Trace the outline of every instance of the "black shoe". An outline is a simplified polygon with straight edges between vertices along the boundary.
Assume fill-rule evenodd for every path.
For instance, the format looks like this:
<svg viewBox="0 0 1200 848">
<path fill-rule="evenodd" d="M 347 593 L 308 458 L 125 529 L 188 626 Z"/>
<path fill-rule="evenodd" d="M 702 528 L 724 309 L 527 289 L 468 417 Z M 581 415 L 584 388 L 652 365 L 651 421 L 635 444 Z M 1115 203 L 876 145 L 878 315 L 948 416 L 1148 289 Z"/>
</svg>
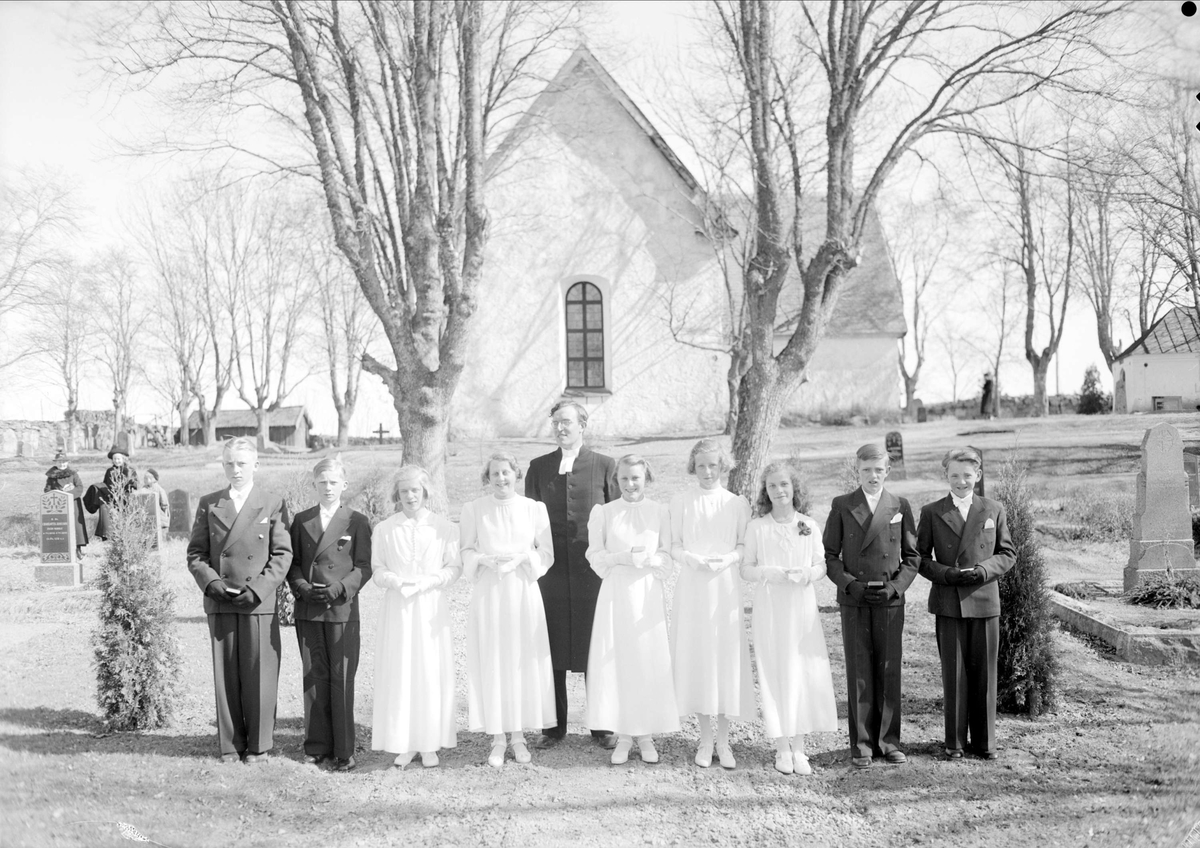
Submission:
<svg viewBox="0 0 1200 848">
<path fill-rule="evenodd" d="M 315 756 L 317 755 L 304 755 L 302 762 L 306 765 L 319 765 L 327 759 L 328 759 L 328 755 Z"/>
<path fill-rule="evenodd" d="M 228 753 L 220 755 L 220 761 L 223 763 L 236 763 L 241 761 L 242 755 L 238 753 Z"/>
<path fill-rule="evenodd" d="M 533 743 L 533 748 L 541 750 L 545 750 L 553 748 L 557 746 L 563 741 L 564 737 L 562 736 L 550 734 L 543 734 L 537 741 Z"/>
<path fill-rule="evenodd" d="M 611 750 L 615 749 L 618 743 L 618 738 L 616 734 L 611 733 L 601 736 L 594 736 L 593 739 L 599 746 L 606 750 Z"/>
<path fill-rule="evenodd" d="M 903 764 L 907 762 L 907 757 L 903 752 L 897 749 L 888 752 L 884 757 L 885 761 L 890 764 Z"/>
<path fill-rule="evenodd" d="M 356 768 L 357 764 L 353 756 L 346 758 L 337 758 L 336 760 L 334 769 L 339 772 L 349 772 Z"/>
<path fill-rule="evenodd" d="M 959 760 L 963 759 L 964 754 L 962 750 L 957 749 L 945 748 L 945 754 L 948 759 L 952 759 Z"/>
<path fill-rule="evenodd" d="M 851 758 L 851 766 L 855 769 L 869 769 L 872 765 L 872 758 L 864 756 L 860 757 L 856 756 Z"/>
<path fill-rule="evenodd" d="M 244 762 L 249 765 L 252 764 L 257 764 L 269 762 L 269 752 L 254 752 L 252 753 L 247 753 L 244 758 Z"/>
</svg>

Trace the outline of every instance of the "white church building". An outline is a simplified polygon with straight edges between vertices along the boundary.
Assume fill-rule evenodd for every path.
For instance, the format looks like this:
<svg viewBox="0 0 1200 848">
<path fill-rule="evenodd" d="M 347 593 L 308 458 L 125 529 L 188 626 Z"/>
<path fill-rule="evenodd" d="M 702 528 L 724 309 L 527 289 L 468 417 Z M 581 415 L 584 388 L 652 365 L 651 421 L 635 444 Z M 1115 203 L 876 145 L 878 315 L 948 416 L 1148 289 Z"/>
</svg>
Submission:
<svg viewBox="0 0 1200 848">
<path fill-rule="evenodd" d="M 1173 411 L 1189 411 L 1200 409 L 1200 318 L 1193 309 L 1175 307 L 1154 323 L 1146 334 L 1117 357 L 1113 364 L 1114 394 L 1114 411 L 1118 413 Z"/>
<path fill-rule="evenodd" d="M 730 319 L 728 293 L 717 253 L 723 246 L 709 234 L 705 211 L 712 206 L 700 185 L 643 114 L 588 50 L 579 48 L 489 158 L 487 190 L 490 232 L 476 316 L 477 351 L 462 374 L 451 422 L 454 438 L 541 436 L 549 432 L 548 409 L 561 398 L 571 397 L 589 408 L 593 432 L 608 436 L 721 430 L 726 416 L 728 355 L 720 352 Z M 789 410 L 799 415 L 896 412 L 900 404 L 897 341 L 905 332 L 900 291 L 877 219 L 872 217 L 860 264 L 847 279 L 828 333 L 808 369 L 808 382 L 794 395 Z M 800 288 L 790 281 L 780 302 L 785 317 L 798 311 Z M 805 220 L 805 230 L 822 231 L 821 202 Z"/>
</svg>

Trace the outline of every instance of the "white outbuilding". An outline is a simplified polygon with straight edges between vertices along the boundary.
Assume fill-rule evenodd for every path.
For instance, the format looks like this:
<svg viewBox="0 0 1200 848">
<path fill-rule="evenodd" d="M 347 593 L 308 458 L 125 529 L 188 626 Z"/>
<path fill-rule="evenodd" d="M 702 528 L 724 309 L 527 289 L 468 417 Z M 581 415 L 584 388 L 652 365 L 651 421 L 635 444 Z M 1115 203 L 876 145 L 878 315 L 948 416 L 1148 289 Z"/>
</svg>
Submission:
<svg viewBox="0 0 1200 848">
<path fill-rule="evenodd" d="M 1200 410 L 1200 318 L 1194 309 L 1175 307 L 1156 322 L 1145 335 L 1117 357 L 1113 364 L 1114 392 L 1114 411 L 1120 413 Z"/>
</svg>

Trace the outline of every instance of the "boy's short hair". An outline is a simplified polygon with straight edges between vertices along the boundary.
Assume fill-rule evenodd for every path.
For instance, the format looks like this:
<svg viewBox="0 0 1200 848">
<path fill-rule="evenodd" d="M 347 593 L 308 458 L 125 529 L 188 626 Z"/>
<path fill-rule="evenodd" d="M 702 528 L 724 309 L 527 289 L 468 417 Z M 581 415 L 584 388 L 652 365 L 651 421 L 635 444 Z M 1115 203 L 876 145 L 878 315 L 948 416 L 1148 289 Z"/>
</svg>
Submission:
<svg viewBox="0 0 1200 848">
<path fill-rule="evenodd" d="M 156 469 L 152 468 L 148 468 L 145 470 L 145 474 L 150 477 L 156 482 L 160 481 L 159 474 Z"/>
<path fill-rule="evenodd" d="M 644 470 L 646 483 L 651 483 L 655 479 L 650 465 L 646 459 L 640 455 L 635 453 L 623 455 L 617 462 L 618 475 L 620 466 L 633 466 L 638 465 L 642 466 Z"/>
<path fill-rule="evenodd" d="M 257 445 L 255 441 L 246 437 L 232 437 L 226 441 L 223 447 L 222 453 L 232 452 L 238 450 L 244 450 L 250 452 L 257 458 Z"/>
<path fill-rule="evenodd" d="M 511 452 L 503 451 L 497 451 L 490 455 L 484 465 L 481 474 L 481 480 L 484 485 L 488 485 L 490 482 L 489 470 L 492 462 L 507 462 L 513 469 L 515 473 L 515 479 L 519 482 L 523 477 L 523 472 L 515 457 Z"/>
<path fill-rule="evenodd" d="M 585 407 L 581 404 L 572 400 L 560 400 L 552 406 L 548 417 L 553 418 L 557 412 L 566 407 L 570 407 L 576 410 L 579 423 L 585 428 L 588 420 L 588 413 Z"/>
<path fill-rule="evenodd" d="M 696 456 L 701 453 L 717 453 L 719 466 L 722 474 L 731 470 L 737 465 L 721 442 L 715 439 L 705 438 L 695 443 L 690 451 L 687 464 L 687 472 L 695 475 L 696 467 Z"/>
<path fill-rule="evenodd" d="M 427 505 L 431 497 L 432 483 L 431 475 L 422 467 L 414 464 L 400 466 L 395 475 L 391 494 L 393 502 L 399 503 L 400 497 L 400 488 L 403 481 L 414 479 L 420 483 L 423 493 L 422 505 Z"/>
<path fill-rule="evenodd" d="M 344 480 L 345 476 L 345 470 L 339 454 L 325 457 L 318 461 L 314 467 L 312 473 L 314 479 L 321 474 L 332 471 L 340 474 Z"/>
<path fill-rule="evenodd" d="M 856 464 L 865 461 L 883 459 L 887 461 L 890 467 L 890 458 L 885 448 L 881 445 L 877 443 L 869 443 L 861 446 L 856 452 Z"/>
<path fill-rule="evenodd" d="M 944 470 L 948 470 L 948 463 L 957 461 L 971 463 L 977 472 L 982 469 L 982 457 L 978 450 L 970 447 L 959 447 L 950 449 L 944 456 L 941 463 Z"/>
</svg>

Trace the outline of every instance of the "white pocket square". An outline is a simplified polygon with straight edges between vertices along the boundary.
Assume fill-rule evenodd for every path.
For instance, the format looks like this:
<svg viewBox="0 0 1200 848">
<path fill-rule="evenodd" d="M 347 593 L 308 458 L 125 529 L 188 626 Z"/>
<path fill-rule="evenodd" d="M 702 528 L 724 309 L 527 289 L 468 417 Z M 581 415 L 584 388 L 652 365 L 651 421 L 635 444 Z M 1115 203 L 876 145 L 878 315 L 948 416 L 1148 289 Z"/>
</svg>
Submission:
<svg viewBox="0 0 1200 848">
<path fill-rule="evenodd" d="M 892 523 L 900 523 L 902 520 L 902 513 L 896 513 L 889 522 Z"/>
<path fill-rule="evenodd" d="M 267 524 L 269 523 L 269 519 L 268 517 L 264 517 L 258 522 L 261 524 Z"/>
<path fill-rule="evenodd" d="M 350 541 L 351 537 L 350 535 L 345 535 L 341 537 L 340 537 L 338 541 Z"/>
<path fill-rule="evenodd" d="M 994 529 L 996 525 L 992 518 L 988 518 L 985 522 L 984 529 Z"/>
</svg>

